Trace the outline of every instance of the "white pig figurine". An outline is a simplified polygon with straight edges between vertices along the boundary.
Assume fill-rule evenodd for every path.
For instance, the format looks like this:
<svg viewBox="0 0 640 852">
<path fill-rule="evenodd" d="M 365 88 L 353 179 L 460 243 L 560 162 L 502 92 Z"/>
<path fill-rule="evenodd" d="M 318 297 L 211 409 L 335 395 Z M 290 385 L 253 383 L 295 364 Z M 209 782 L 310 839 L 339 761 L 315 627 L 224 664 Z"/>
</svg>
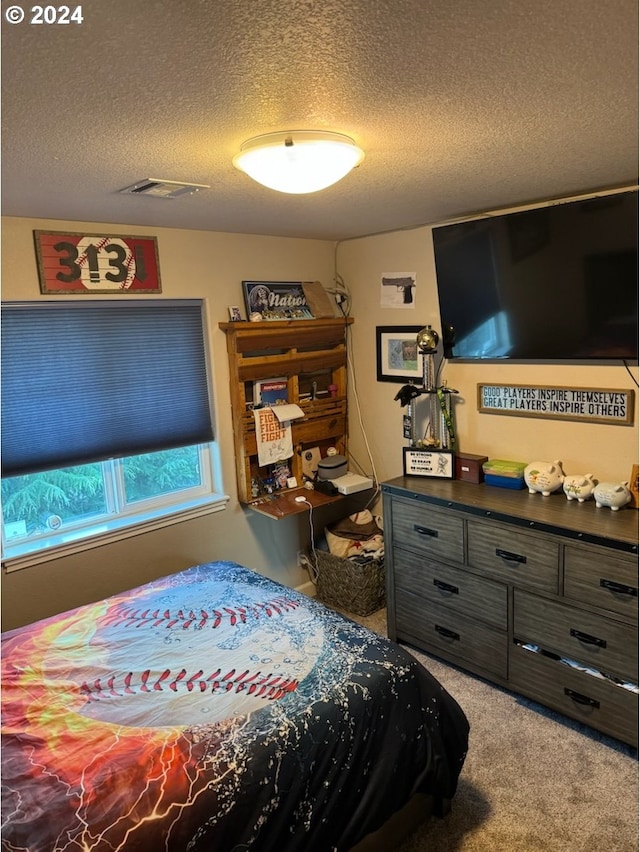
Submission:
<svg viewBox="0 0 640 852">
<path fill-rule="evenodd" d="M 563 489 L 568 501 L 575 500 L 581 503 L 590 498 L 596 486 L 597 482 L 591 473 L 581 475 L 565 476 L 563 483 Z"/>
<path fill-rule="evenodd" d="M 530 463 L 524 470 L 524 478 L 530 493 L 540 492 L 544 496 L 548 496 L 562 487 L 564 477 L 564 473 L 562 469 L 562 463 L 559 459 L 552 462 L 544 461 L 538 461 Z"/>
<path fill-rule="evenodd" d="M 617 483 L 609 482 L 604 482 L 597 485 L 594 491 L 594 497 L 597 508 L 606 507 L 610 507 L 612 511 L 617 511 L 631 501 L 631 494 L 628 487 L 628 482 Z"/>
</svg>

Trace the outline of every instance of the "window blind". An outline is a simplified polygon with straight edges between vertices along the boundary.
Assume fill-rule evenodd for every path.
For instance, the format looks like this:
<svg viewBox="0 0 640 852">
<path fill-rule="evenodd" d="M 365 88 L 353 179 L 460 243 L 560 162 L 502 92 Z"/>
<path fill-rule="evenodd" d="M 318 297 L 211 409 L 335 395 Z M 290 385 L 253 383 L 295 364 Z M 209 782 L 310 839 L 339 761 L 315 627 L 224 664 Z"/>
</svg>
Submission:
<svg viewBox="0 0 640 852">
<path fill-rule="evenodd" d="M 200 300 L 106 301 L 31 303 L 9 303 L 2 306 L 2 353 L 1 422 L 2 476 L 10 476 L 211 441 L 213 437 L 202 304 Z"/>
</svg>

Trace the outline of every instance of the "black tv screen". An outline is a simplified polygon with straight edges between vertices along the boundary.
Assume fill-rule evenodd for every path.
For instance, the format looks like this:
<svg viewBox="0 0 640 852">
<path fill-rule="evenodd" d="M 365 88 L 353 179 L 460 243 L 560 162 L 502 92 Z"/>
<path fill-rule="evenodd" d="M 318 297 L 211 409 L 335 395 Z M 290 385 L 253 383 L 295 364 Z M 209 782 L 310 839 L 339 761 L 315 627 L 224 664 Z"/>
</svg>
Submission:
<svg viewBox="0 0 640 852">
<path fill-rule="evenodd" d="M 445 357 L 463 359 L 584 360 L 638 359 L 638 191 L 624 192 L 501 215 L 489 215 L 479 219 L 433 228 L 433 238 L 439 301 Z"/>
</svg>

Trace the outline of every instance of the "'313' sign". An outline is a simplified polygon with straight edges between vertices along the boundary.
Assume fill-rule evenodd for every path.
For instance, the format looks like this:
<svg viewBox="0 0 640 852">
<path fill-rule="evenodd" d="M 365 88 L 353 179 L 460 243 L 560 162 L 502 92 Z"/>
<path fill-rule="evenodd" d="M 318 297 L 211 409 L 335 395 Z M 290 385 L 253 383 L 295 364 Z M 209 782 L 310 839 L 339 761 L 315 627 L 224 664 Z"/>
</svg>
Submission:
<svg viewBox="0 0 640 852">
<path fill-rule="evenodd" d="M 79 293 L 83 292 L 100 293 L 126 292 L 135 293 L 157 293 L 161 292 L 156 238 L 107 235 L 68 234 L 61 232 L 34 231 L 41 293 L 46 294 Z"/>
</svg>

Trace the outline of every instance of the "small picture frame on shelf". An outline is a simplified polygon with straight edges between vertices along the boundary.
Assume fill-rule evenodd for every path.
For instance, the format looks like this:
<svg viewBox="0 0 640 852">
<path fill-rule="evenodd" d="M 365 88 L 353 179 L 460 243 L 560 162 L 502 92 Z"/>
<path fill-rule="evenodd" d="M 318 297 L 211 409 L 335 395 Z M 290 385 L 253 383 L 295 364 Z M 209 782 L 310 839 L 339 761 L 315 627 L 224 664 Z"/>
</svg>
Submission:
<svg viewBox="0 0 640 852">
<path fill-rule="evenodd" d="M 228 306 L 229 318 L 231 322 L 235 322 L 242 321 L 241 311 L 239 306 Z"/>
<path fill-rule="evenodd" d="M 405 476 L 419 476 L 427 478 L 454 479 L 455 473 L 455 456 L 454 451 L 434 448 L 403 447 L 403 471 Z"/>
</svg>

